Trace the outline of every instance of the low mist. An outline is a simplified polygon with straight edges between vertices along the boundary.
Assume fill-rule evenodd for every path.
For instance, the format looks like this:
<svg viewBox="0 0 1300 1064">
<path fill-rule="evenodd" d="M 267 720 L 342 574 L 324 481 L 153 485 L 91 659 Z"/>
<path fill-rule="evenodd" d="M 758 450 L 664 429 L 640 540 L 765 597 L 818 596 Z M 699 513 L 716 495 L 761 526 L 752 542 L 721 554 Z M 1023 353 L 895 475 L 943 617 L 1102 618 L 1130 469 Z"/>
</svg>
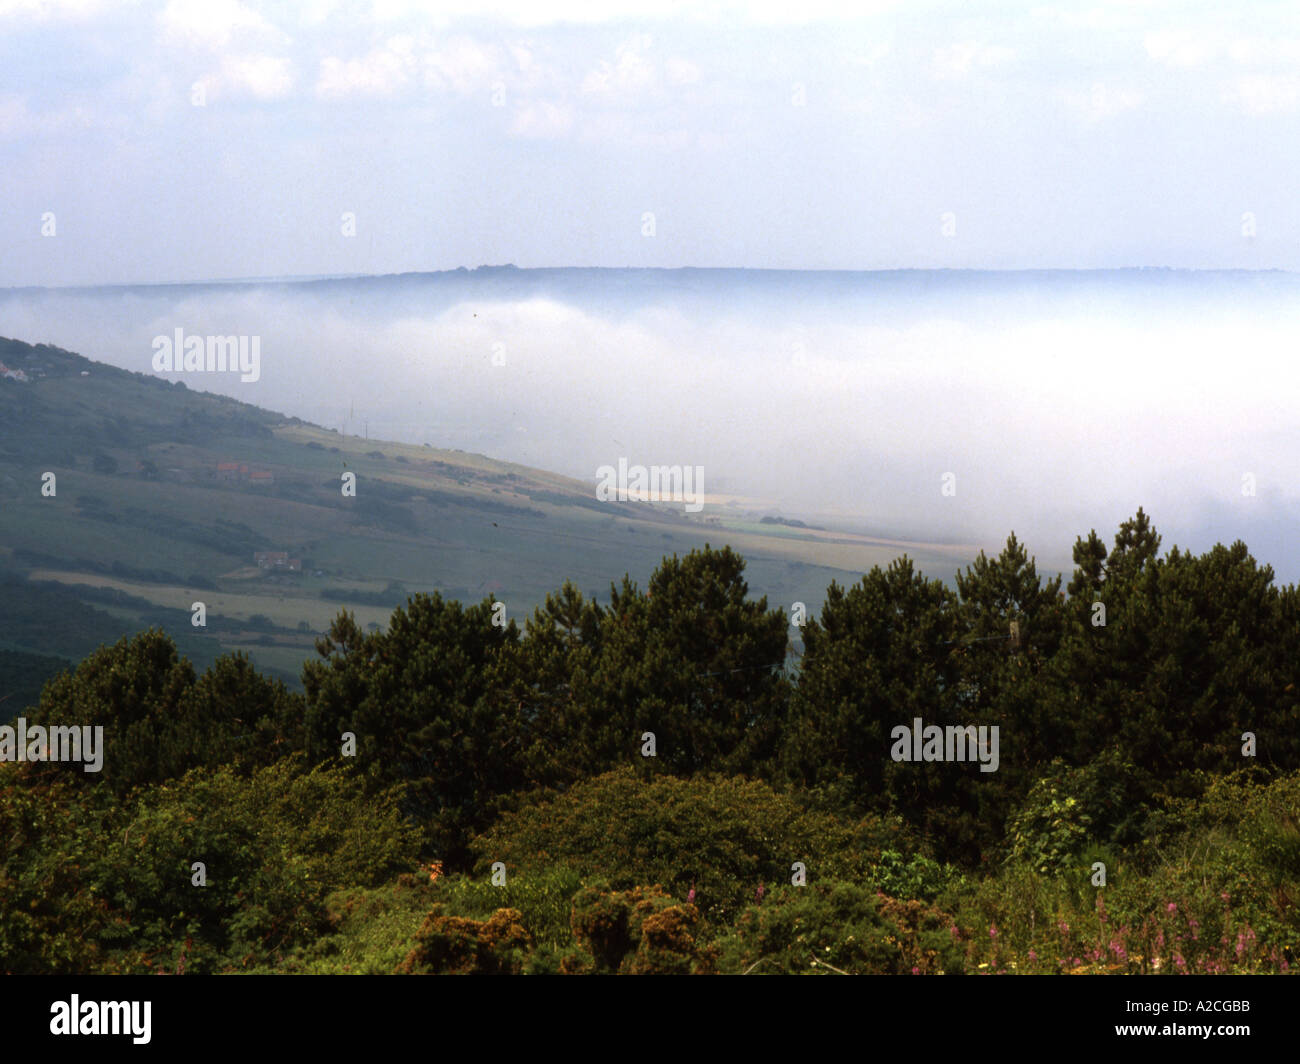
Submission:
<svg viewBox="0 0 1300 1064">
<path fill-rule="evenodd" d="M 0 292 L 0 335 L 63 347 L 123 368 L 152 374 L 153 337 L 171 333 L 260 336 L 260 380 L 244 384 L 237 373 L 170 373 L 163 376 L 357 435 L 465 449 L 594 481 L 598 466 L 618 463 L 702 466 L 711 506 L 736 497 L 755 509 L 909 539 L 976 543 L 995 551 L 1012 529 L 1047 570 L 1068 569 L 1073 538 L 1095 527 L 1108 543 L 1118 523 L 1143 506 L 1170 545 L 1200 549 L 1241 538 L 1288 583 L 1300 576 L 1289 536 L 1300 513 L 1300 426 L 1294 338 L 1300 325 L 1300 282 L 1293 275 L 1146 271 L 1016 274 L 913 271 L 885 274 L 789 274 L 748 271 L 479 271 L 304 283 L 12 291 Z M 940 492 L 948 472 L 956 494 Z"/>
</svg>

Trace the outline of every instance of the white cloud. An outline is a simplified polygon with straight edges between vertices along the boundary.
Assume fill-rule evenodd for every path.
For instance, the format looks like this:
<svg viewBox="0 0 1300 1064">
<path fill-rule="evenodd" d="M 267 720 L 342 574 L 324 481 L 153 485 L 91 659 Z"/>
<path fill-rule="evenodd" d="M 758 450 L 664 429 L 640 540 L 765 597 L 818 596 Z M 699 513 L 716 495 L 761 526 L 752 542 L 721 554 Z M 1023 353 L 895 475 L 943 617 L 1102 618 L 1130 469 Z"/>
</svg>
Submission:
<svg viewBox="0 0 1300 1064">
<path fill-rule="evenodd" d="M 453 39 L 444 46 L 425 56 L 425 81 L 431 87 L 452 91 L 464 95 L 486 90 L 507 71 L 500 47 L 483 45 L 468 37 L 461 36 Z"/>
<path fill-rule="evenodd" d="M 535 100 L 527 103 L 517 112 L 509 130 L 514 135 L 536 139 L 561 137 L 567 134 L 574 122 L 574 115 L 570 108 L 542 100 Z"/>
<path fill-rule="evenodd" d="M 441 41 L 426 33 L 393 36 L 363 56 L 349 59 L 332 56 L 322 59 L 315 93 L 324 98 L 337 98 L 352 95 L 393 96 L 419 85 L 434 91 L 467 95 L 489 92 L 498 82 L 521 92 L 551 81 L 549 73 L 535 58 L 530 48 L 516 41 L 509 44 L 484 43 L 462 34 Z"/>
<path fill-rule="evenodd" d="M 582 91 L 587 94 L 606 98 L 639 94 L 655 85 L 659 78 L 653 61 L 645 57 L 644 53 L 652 47 L 653 39 L 647 35 L 635 35 L 618 46 L 613 63 L 603 59 L 597 68 L 591 71 L 582 82 Z"/>
<path fill-rule="evenodd" d="M 223 57 L 220 73 L 216 79 L 218 87 L 234 95 L 249 95 L 259 99 L 276 99 L 285 96 L 292 88 L 294 81 L 291 61 L 285 58 L 256 54 L 246 55 L 228 55 Z"/>
<path fill-rule="evenodd" d="M 292 61 L 286 58 L 253 53 L 249 54 L 229 54 L 222 56 L 217 69 L 197 79 L 210 99 L 250 97 L 259 100 L 275 100 L 285 98 L 294 87 L 295 79 Z"/>
<path fill-rule="evenodd" d="M 299 25 L 304 28 L 312 28 L 322 25 L 331 18 L 341 5 L 337 0 L 298 0 L 296 7 Z"/>
<path fill-rule="evenodd" d="M 936 77 L 953 78 L 964 77 L 974 68 L 987 68 L 1004 64 L 1015 57 L 1015 50 L 1004 46 L 986 45 L 977 41 L 966 41 L 935 49 L 933 59 L 933 69 Z"/>
<path fill-rule="evenodd" d="M 236 0 L 171 0 L 158 16 L 158 22 L 164 41 L 171 45 L 183 45 L 214 50 L 227 47 L 236 36 L 284 38 L 284 35 L 254 10 Z"/>
<path fill-rule="evenodd" d="M 360 58 L 345 60 L 333 56 L 322 59 L 315 91 L 319 97 L 332 98 L 355 95 L 391 96 L 410 82 L 417 66 L 413 39 L 408 36 L 397 36 Z"/>
<path fill-rule="evenodd" d="M 580 88 L 582 95 L 594 101 L 616 104 L 628 104 L 651 98 L 664 99 L 666 89 L 679 89 L 699 83 L 703 73 L 697 64 L 681 56 L 668 56 L 660 62 L 653 57 L 654 40 L 649 34 L 636 34 L 624 40 L 617 48 L 613 60 L 603 60 L 583 78 Z"/>
</svg>

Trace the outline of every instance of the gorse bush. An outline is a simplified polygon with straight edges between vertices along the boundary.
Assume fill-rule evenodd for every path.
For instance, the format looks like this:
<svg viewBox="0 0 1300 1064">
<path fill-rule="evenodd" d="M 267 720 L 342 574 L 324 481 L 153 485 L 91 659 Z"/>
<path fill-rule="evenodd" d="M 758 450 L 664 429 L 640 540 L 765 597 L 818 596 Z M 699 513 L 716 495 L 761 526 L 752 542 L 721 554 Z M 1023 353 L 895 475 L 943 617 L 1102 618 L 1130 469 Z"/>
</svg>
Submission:
<svg viewBox="0 0 1300 1064">
<path fill-rule="evenodd" d="M 637 887 L 627 891 L 612 891 L 602 884 L 583 888 L 573 899 L 572 930 L 579 944 L 593 960 L 592 970 L 599 973 L 644 974 L 709 974 L 713 972 L 715 951 L 701 945 L 697 940 L 704 931 L 699 911 L 694 904 L 682 904 L 657 885 L 649 888 Z M 569 972 L 574 975 L 579 969 L 570 961 Z"/>
<path fill-rule="evenodd" d="M 900 902 L 852 883 L 830 882 L 802 888 L 783 887 L 748 908 L 736 920 L 734 931 L 720 941 L 720 969 L 729 973 L 834 974 L 937 974 L 961 971 L 961 952 L 957 945 L 951 916 L 921 902 Z"/>
<path fill-rule="evenodd" d="M 533 945 L 532 937 L 523 925 L 518 910 L 501 908 L 484 921 L 442 914 L 436 907 L 428 916 L 416 935 L 414 947 L 396 971 L 400 974 L 521 974 L 525 959 Z"/>
</svg>

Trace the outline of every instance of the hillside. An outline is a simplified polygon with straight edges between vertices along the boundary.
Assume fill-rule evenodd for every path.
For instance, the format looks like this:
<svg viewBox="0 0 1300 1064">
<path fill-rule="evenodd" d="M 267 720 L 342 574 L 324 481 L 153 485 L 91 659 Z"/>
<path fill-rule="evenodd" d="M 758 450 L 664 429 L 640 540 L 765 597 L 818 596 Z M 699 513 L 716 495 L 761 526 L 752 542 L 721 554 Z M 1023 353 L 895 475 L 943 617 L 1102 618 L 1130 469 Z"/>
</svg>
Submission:
<svg viewBox="0 0 1300 1064">
<path fill-rule="evenodd" d="M 974 552 L 963 548 L 906 544 L 769 522 L 734 501 L 685 515 L 682 505 L 597 502 L 593 484 L 472 454 L 349 436 L 237 401 L 109 366 L 58 348 L 0 338 L 0 486 L 6 499 L 0 517 L 0 649 L 30 656 L 43 677 L 53 659 L 78 660 L 96 647 L 153 624 L 164 628 L 195 663 L 205 665 L 227 650 L 245 650 L 262 670 L 297 685 L 300 664 L 339 609 L 349 608 L 363 626 L 382 626 L 413 591 L 435 591 L 465 602 L 500 600 L 520 622 L 567 578 L 600 599 L 624 573 L 643 583 L 660 559 L 710 542 L 730 544 L 750 558 L 750 589 L 780 607 L 802 600 L 813 614 L 832 579 L 847 584 L 904 550 L 945 578 Z M 206 627 L 190 623 L 195 601 L 206 605 Z M 356 474 L 356 497 L 342 495 L 345 473 Z M 45 473 L 55 474 L 54 495 L 41 494 Z M 10 698 L 3 716 L 22 709 Z"/>
</svg>

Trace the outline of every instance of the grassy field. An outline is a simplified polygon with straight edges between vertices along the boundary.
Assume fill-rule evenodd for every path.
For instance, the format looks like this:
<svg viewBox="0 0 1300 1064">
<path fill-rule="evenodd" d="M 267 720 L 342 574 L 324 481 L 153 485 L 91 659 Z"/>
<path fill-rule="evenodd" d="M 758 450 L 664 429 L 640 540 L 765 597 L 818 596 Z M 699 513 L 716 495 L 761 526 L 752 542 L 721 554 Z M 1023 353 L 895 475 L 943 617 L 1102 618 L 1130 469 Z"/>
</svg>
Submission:
<svg viewBox="0 0 1300 1064">
<path fill-rule="evenodd" d="M 748 558 L 751 592 L 787 609 L 796 601 L 816 612 L 832 579 L 844 584 L 907 550 L 922 568 L 946 579 L 973 555 L 974 548 L 902 543 L 856 535 L 759 523 L 760 514 L 728 504 L 691 516 L 672 504 L 600 503 L 590 483 L 461 451 L 349 437 L 220 396 L 199 393 L 53 349 L 0 340 L 0 357 L 36 378 L 28 382 L 0 381 L 0 481 L 7 503 L 0 511 L 0 565 L 10 581 L 40 582 L 24 590 L 32 603 L 22 630 L 0 630 L 0 643 L 42 654 L 78 658 L 88 639 L 158 623 L 206 660 L 227 650 L 246 649 L 270 670 L 292 682 L 311 641 L 345 607 L 364 625 L 383 625 L 410 593 L 436 591 L 463 601 L 500 600 L 519 621 L 567 579 L 600 599 L 626 574 L 643 585 L 664 556 L 727 543 Z M 254 565 L 255 551 L 284 551 L 303 562 L 301 573 L 271 573 Z M 69 613 L 67 594 L 74 595 L 89 619 L 72 638 L 67 618 L 42 617 L 40 602 L 61 586 L 46 610 Z M 217 464 L 232 462 L 273 475 L 272 483 L 220 479 Z M 206 603 L 209 631 L 196 631 L 188 624 L 190 604 Z M 355 497 L 343 494 L 344 474 L 356 475 Z M 55 494 L 42 494 L 45 473 L 55 475 Z"/>
</svg>

